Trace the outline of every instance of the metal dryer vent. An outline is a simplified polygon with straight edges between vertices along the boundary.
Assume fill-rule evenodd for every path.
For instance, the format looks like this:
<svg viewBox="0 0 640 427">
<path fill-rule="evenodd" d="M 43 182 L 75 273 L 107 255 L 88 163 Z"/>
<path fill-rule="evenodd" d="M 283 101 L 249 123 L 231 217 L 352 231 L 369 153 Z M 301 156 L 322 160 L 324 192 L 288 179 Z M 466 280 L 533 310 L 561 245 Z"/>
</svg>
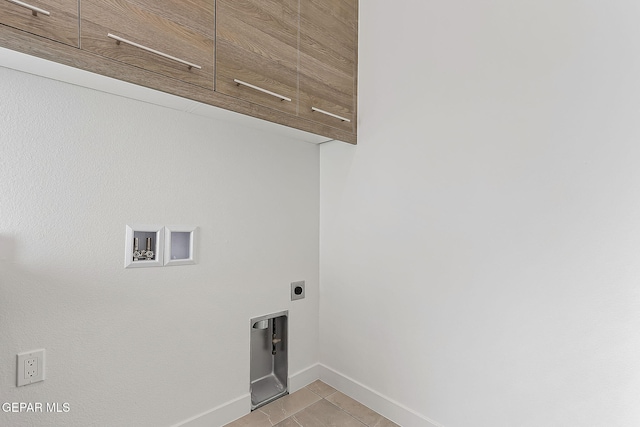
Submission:
<svg viewBox="0 0 640 427">
<path fill-rule="evenodd" d="M 288 336 L 287 329 L 288 311 L 276 313 L 251 319 L 250 326 L 251 341 L 250 352 L 250 374 L 251 406 L 252 410 L 264 405 L 288 393 Z"/>
</svg>

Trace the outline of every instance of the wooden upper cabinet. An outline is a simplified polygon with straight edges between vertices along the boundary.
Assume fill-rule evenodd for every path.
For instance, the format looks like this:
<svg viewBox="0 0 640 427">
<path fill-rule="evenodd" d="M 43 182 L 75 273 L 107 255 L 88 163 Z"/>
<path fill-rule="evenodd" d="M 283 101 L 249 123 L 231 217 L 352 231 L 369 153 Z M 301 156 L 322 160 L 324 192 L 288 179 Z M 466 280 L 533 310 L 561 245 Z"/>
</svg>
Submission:
<svg viewBox="0 0 640 427">
<path fill-rule="evenodd" d="M 0 0 L 0 46 L 60 63 L 176 95 L 333 139 L 356 143 L 358 0 Z"/>
<path fill-rule="evenodd" d="M 202 87 L 213 90 L 214 78 L 214 56 L 215 0 L 82 0 L 81 17 L 81 45 L 82 49 L 119 61 Z"/>
<path fill-rule="evenodd" d="M 298 101 L 297 96 L 298 21 L 298 0 L 217 0 L 216 50 L 216 91 L 228 95 L 292 114 L 296 114 Z"/>
<path fill-rule="evenodd" d="M 79 33 L 78 0 L 30 0 L 22 1 L 0 0 L 0 23 L 40 36 L 76 47 L 79 47 Z"/>
<path fill-rule="evenodd" d="M 299 116 L 350 132 L 356 133 L 357 77 L 357 38 L 358 4 L 357 0 L 300 0 L 300 47 L 299 80 L 300 99 Z"/>
</svg>

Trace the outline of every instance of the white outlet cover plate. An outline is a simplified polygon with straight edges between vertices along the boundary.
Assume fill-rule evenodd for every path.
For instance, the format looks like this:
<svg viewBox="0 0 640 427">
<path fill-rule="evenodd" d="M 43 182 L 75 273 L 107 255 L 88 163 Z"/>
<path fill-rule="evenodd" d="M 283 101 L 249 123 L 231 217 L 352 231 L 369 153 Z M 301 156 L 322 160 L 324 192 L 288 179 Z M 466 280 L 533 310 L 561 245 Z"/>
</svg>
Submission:
<svg viewBox="0 0 640 427">
<path fill-rule="evenodd" d="M 17 385 L 18 387 L 42 381 L 45 379 L 45 349 L 41 349 L 17 354 Z M 35 365 L 31 368 L 27 368 L 27 362 L 32 359 L 35 359 Z M 28 369 L 34 369 L 35 371 L 32 375 L 27 375 Z"/>
</svg>

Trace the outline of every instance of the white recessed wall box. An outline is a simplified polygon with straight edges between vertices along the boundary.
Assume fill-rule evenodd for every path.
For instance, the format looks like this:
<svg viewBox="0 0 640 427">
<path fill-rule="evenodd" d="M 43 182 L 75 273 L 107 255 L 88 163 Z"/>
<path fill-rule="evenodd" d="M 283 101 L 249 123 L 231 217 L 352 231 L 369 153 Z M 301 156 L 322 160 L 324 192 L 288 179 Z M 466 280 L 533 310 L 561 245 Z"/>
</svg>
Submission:
<svg viewBox="0 0 640 427">
<path fill-rule="evenodd" d="M 149 225 L 126 225 L 125 255 L 125 268 L 152 267 L 158 267 L 163 266 L 164 258 L 164 241 L 165 235 L 163 226 Z"/>
<path fill-rule="evenodd" d="M 165 236 L 164 265 L 168 266 L 175 265 L 196 264 L 195 253 L 195 247 L 197 226 L 167 226 L 165 229 Z"/>
</svg>

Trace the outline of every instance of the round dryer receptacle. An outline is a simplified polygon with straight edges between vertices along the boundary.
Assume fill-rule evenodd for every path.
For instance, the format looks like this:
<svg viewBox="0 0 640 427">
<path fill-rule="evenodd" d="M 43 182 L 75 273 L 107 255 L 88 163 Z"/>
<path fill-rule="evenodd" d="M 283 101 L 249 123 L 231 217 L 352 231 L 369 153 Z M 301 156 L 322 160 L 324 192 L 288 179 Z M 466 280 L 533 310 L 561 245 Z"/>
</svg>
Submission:
<svg viewBox="0 0 640 427">
<path fill-rule="evenodd" d="M 305 282 L 303 281 L 297 281 L 299 282 L 295 282 L 291 283 L 291 301 L 295 300 L 304 299 L 305 297 Z"/>
</svg>

